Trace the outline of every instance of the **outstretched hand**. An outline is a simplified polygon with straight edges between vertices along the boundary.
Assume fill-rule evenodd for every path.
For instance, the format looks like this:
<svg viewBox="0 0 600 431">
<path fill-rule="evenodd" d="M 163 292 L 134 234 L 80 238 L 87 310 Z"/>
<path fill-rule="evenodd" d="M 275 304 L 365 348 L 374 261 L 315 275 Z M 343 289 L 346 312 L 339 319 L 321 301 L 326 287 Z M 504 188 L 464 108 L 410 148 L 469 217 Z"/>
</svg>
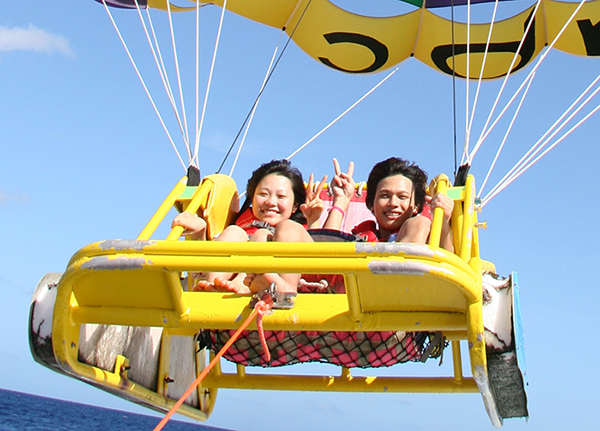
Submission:
<svg viewBox="0 0 600 431">
<path fill-rule="evenodd" d="M 197 239 L 204 240 L 206 235 L 206 230 L 207 224 L 205 220 L 201 218 L 196 215 L 186 211 L 187 212 L 183 212 L 176 216 L 172 222 L 171 228 L 178 226 L 182 226 L 184 229 L 182 235 L 189 236 L 193 239 Z"/>
<path fill-rule="evenodd" d="M 325 208 L 325 205 L 323 201 L 320 197 L 321 192 L 326 183 L 328 177 L 325 175 L 315 188 L 314 180 L 314 176 L 311 172 L 306 192 L 306 202 L 300 205 L 300 209 L 307 220 L 307 227 L 310 229 L 319 228 L 319 222 L 321 215 Z"/>
<path fill-rule="evenodd" d="M 353 178 L 354 168 L 354 163 L 350 161 L 347 173 L 342 172 L 338 161 L 335 157 L 333 160 L 335 175 L 331 183 L 331 187 L 334 198 L 334 205 L 344 205 L 342 209 L 346 210 L 352 198 L 355 191 L 355 182 Z"/>
</svg>

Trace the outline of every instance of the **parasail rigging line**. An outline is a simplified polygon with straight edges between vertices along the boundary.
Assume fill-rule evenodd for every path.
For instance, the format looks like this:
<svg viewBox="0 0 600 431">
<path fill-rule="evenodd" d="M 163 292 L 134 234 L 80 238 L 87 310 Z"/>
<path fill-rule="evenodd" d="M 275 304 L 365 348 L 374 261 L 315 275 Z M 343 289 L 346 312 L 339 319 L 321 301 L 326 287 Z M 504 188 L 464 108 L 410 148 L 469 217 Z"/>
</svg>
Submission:
<svg viewBox="0 0 600 431">
<path fill-rule="evenodd" d="M 253 104 L 248 121 L 245 127 L 244 134 L 240 143 L 230 170 L 229 176 L 233 176 L 236 165 L 244 145 L 257 108 L 263 91 L 266 85 L 274 63 L 284 33 L 291 19 L 296 12 L 302 0 L 298 0 L 294 9 L 288 18 L 280 33 L 279 38 L 266 73 L 258 95 L 256 99 L 256 103 Z"/>
<path fill-rule="evenodd" d="M 516 97 L 533 77 L 537 70 L 553 47 L 586 1 L 587 0 L 582 0 L 550 44 L 547 47 L 544 53 L 539 58 L 537 62 L 528 75 L 524 80 L 501 112 L 489 128 L 486 129 L 500 96 L 500 92 L 498 96 L 482 132 L 481 136 L 477 144 L 469 156 L 468 163 L 471 164 L 474 157 L 483 142 L 510 106 L 514 101 Z M 509 72 L 505 78 L 501 91 L 502 91 L 512 69 L 512 63 Z M 529 23 L 524 35 L 525 36 L 529 30 L 529 25 L 533 22 L 533 18 Z M 518 53 L 520 49 L 524 39 L 522 39 L 521 44 L 516 52 Z M 539 4 L 536 7 L 536 11 Z"/>
<path fill-rule="evenodd" d="M 199 17 L 200 4 L 198 0 L 196 2 L 196 26 L 195 49 L 195 126 L 194 130 L 198 130 L 199 126 L 199 89 L 200 85 L 199 80 L 199 65 L 200 47 L 199 49 L 200 41 L 200 37 L 199 30 L 200 26 Z M 189 160 L 192 161 L 191 154 Z"/>
<path fill-rule="evenodd" d="M 216 63 L 216 57 L 220 40 L 221 33 L 227 4 L 227 0 L 224 0 L 216 40 L 208 79 L 207 88 L 205 94 L 203 106 L 201 114 L 200 123 L 196 130 L 194 150 L 190 164 L 199 167 L 198 160 L 199 143 L 204 121 L 209 94 L 211 86 L 215 63 Z"/>
<path fill-rule="evenodd" d="M 279 47 L 281 40 L 284 31 L 282 30 L 276 47 L 274 51 L 264 79 L 255 102 L 252 107 L 250 111 L 250 115 L 245 125 L 240 130 L 244 129 L 244 133 L 233 162 L 230 171 L 229 176 L 233 176 L 234 171 L 238 160 L 242 150 L 255 113 L 263 91 L 266 85 L 268 78 L 273 66 Z M 230 151 L 234 147 L 230 147 Z M 219 169 L 221 169 L 222 165 Z"/>
<path fill-rule="evenodd" d="M 233 176 L 236 165 L 244 145 L 257 108 L 263 91 L 268 79 L 270 72 L 272 69 L 285 29 L 296 12 L 302 0 L 298 0 L 294 9 L 288 18 L 282 29 L 275 49 L 268 68 L 256 101 L 251 110 L 251 114 L 244 131 L 244 134 L 240 143 L 230 170 L 229 176 Z"/>
<path fill-rule="evenodd" d="M 495 0 L 494 9 L 492 15 L 491 21 L 483 57 L 479 76 L 477 84 L 476 92 L 473 104 L 471 111 L 470 119 L 467 120 L 467 137 L 465 141 L 465 153 L 468 153 L 468 148 L 470 144 L 470 137 L 479 96 L 483 78 L 483 74 L 484 72 L 489 50 L 489 47 L 494 26 L 499 0 Z M 469 4 L 469 11 L 471 6 Z M 467 89 L 468 87 L 468 81 L 467 83 Z M 467 109 L 467 115 L 469 114 Z"/>
<path fill-rule="evenodd" d="M 470 154 L 466 153 L 463 154 L 463 163 L 471 164 L 473 159 L 486 137 L 493 128 L 499 119 L 498 117 L 489 129 L 488 128 L 489 124 L 496 109 L 500 99 L 508 82 L 508 78 L 511 76 L 513 68 L 524 43 L 526 36 L 530 30 L 541 4 L 541 0 L 538 0 L 531 17 L 525 29 L 521 40 L 516 50 L 510 65 L 504 78 L 503 82 L 490 111 L 480 135 L 475 146 Z M 512 98 L 499 116 L 500 118 L 512 102 Z"/>
<path fill-rule="evenodd" d="M 182 123 L 178 108 L 177 108 L 168 76 L 156 34 L 148 7 L 146 11 L 148 23 L 147 25 L 141 13 L 138 0 L 135 0 L 137 10 L 139 18 L 157 67 L 164 88 L 174 113 L 188 153 L 188 159 L 191 155 L 188 136 Z M 148 24 L 152 34 L 152 39 L 151 39 L 148 31 Z"/>
<path fill-rule="evenodd" d="M 589 102 L 594 97 L 600 92 L 600 86 L 593 91 L 569 116 L 565 119 L 568 112 L 572 110 L 600 79 L 600 74 L 555 122 L 549 129 L 534 145 L 497 184 L 482 200 L 482 204 L 486 204 L 495 196 L 521 175 L 561 142 L 576 129 L 600 109 L 600 104 L 597 106 L 566 132 L 555 142 L 540 154 L 540 152 L 556 135 L 561 130 L 584 108 Z M 557 129 L 551 134 L 549 132 L 555 128 Z"/>
<path fill-rule="evenodd" d="M 183 119 L 183 124 L 185 132 L 184 138 L 185 142 L 189 142 L 189 138 L 186 111 L 183 94 L 183 87 L 181 81 L 181 76 L 176 45 L 173 23 L 172 21 L 171 4 L 169 0 L 167 3 L 168 19 L 169 23 L 173 54 L 179 92 L 181 106 Z"/>
<path fill-rule="evenodd" d="M 186 171 L 187 168 L 172 138 L 152 97 L 130 51 L 106 3 L 106 0 L 102 0 L 102 2 L 114 28 L 124 48 L 143 87 L 164 130 L 180 162 Z"/>
<path fill-rule="evenodd" d="M 453 110 L 452 108 L 453 116 L 453 139 L 454 161 L 454 176 L 456 181 L 458 171 L 457 160 L 457 129 L 456 106 L 456 83 L 455 60 L 455 30 L 454 7 L 454 0 L 451 0 L 451 33 L 452 41 L 451 39 L 452 55 L 452 100 Z"/>
<path fill-rule="evenodd" d="M 387 75 L 378 83 L 360 98 L 353 104 L 327 125 L 305 143 L 287 157 L 286 156 L 286 160 L 289 160 L 311 143 L 343 117 L 367 97 L 371 94 L 393 75 L 403 64 L 403 62 Z"/>
<path fill-rule="evenodd" d="M 514 113 L 509 126 L 506 131 L 502 141 L 497 151 L 484 180 L 481 187 L 479 192 L 478 197 L 480 197 L 495 166 L 500 154 L 502 151 L 516 119 L 521 109 L 523 103 L 534 79 L 530 79 L 528 84 L 522 96 L 518 106 Z"/>
<path fill-rule="evenodd" d="M 469 83 L 470 75 L 470 42 L 471 20 L 471 0 L 467 0 L 467 28 L 466 51 L 466 75 L 465 79 L 466 83 L 465 96 L 465 148 L 464 152 L 468 152 L 470 137 L 469 117 L 470 89 Z"/>
<path fill-rule="evenodd" d="M 273 74 L 291 41 L 296 30 L 302 21 L 305 14 L 312 1 L 313 0 L 309 0 L 296 24 L 277 59 L 269 72 L 268 71 L 267 77 L 264 81 L 262 86 L 254 102 L 236 135 L 233 140 L 217 171 L 218 174 L 223 167 L 238 139 L 253 114 L 253 112 Z M 285 31 L 287 26 L 297 10 L 301 0 L 298 0 L 295 8 L 282 29 L 282 32 Z"/>
</svg>

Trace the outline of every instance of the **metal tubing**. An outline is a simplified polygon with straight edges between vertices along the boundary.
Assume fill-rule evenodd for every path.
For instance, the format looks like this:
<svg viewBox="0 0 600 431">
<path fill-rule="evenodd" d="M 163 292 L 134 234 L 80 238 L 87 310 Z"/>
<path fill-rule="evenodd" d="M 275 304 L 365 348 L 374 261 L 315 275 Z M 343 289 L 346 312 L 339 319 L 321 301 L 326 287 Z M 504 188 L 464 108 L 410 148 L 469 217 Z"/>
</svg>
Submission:
<svg viewBox="0 0 600 431">
<path fill-rule="evenodd" d="M 142 231 L 137 238 L 138 241 L 148 240 L 170 210 L 177 198 L 185 188 L 187 179 L 187 177 L 183 177 L 176 185 L 163 202 Z"/>
</svg>

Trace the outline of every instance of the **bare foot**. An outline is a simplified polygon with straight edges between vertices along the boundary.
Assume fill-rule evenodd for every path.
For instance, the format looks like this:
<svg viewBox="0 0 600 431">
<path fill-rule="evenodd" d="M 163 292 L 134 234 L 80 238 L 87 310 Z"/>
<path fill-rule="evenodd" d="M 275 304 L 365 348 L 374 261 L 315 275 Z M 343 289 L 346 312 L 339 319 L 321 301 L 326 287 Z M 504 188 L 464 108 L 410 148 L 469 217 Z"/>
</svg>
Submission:
<svg viewBox="0 0 600 431">
<path fill-rule="evenodd" d="M 235 283 L 231 282 L 230 280 L 226 280 L 220 277 L 215 277 L 212 283 L 206 280 L 201 280 L 194 286 L 193 291 L 208 291 L 210 292 L 215 291 L 230 292 L 239 294 L 246 295 L 251 293 L 247 287 L 243 286 L 239 286 Z"/>
<path fill-rule="evenodd" d="M 276 273 L 267 273 L 263 274 L 249 274 L 243 282 L 249 281 L 250 292 L 251 291 L 255 293 L 267 289 L 274 283 L 277 285 L 277 291 L 284 293 L 297 293 L 297 286 L 293 286 L 287 281 L 278 274 Z"/>
</svg>

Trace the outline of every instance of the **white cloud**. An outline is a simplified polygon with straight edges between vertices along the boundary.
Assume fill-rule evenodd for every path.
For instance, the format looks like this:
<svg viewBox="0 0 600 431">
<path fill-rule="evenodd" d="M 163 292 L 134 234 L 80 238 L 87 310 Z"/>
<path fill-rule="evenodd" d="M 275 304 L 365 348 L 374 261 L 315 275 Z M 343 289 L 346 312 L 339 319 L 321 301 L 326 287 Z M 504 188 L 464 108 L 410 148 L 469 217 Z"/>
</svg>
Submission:
<svg viewBox="0 0 600 431">
<path fill-rule="evenodd" d="M 49 54 L 56 53 L 67 55 L 73 55 L 68 39 L 62 36 L 49 33 L 30 24 L 27 28 L 11 28 L 0 26 L 0 52 L 19 51 L 31 51 Z"/>
<path fill-rule="evenodd" d="M 14 202 L 19 203 L 23 203 L 29 201 L 29 196 L 19 193 L 9 193 L 1 189 L 0 190 L 0 206 L 4 206 Z"/>
</svg>

